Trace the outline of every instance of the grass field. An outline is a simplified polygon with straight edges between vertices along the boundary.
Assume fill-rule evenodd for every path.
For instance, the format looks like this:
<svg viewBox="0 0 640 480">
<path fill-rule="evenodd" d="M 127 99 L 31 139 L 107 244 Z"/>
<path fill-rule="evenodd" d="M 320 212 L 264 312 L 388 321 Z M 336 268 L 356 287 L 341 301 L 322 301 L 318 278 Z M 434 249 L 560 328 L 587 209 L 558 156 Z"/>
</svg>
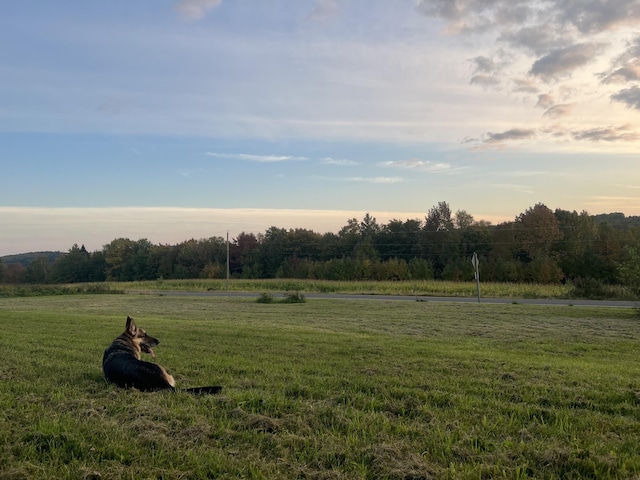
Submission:
<svg viewBox="0 0 640 480">
<path fill-rule="evenodd" d="M 213 291 L 281 293 L 285 292 L 375 295 L 440 296 L 449 297 L 475 297 L 477 293 L 476 282 L 432 281 L 336 281 L 285 279 L 267 279 L 253 280 L 231 279 L 228 283 L 224 280 L 210 279 L 160 280 L 151 281 L 83 283 L 77 284 L 17 284 L 0 284 L 0 298 L 57 295 L 139 292 L 162 292 L 175 291 L 200 292 Z M 581 298 L 621 300 L 632 301 L 637 300 L 630 290 L 618 285 L 600 285 L 600 290 L 588 292 L 577 290 L 570 284 L 563 285 L 557 284 L 497 283 L 481 282 L 481 294 L 482 298 L 571 299 Z"/>
<path fill-rule="evenodd" d="M 325 293 L 406 295 L 429 296 L 473 297 L 477 295 L 476 282 L 461 282 L 429 280 L 409 281 L 335 281 L 288 279 L 270 279 L 250 280 L 232 279 L 229 283 L 229 291 L 275 292 L 290 291 Z M 481 286 L 482 295 L 490 297 L 529 298 L 569 298 L 571 285 L 555 285 L 504 283 L 489 283 L 483 282 Z M 141 290 L 214 291 L 224 291 L 227 287 L 226 280 L 196 279 L 194 280 L 164 280 L 140 282 L 110 283 L 111 288 L 130 290 Z M 618 288 L 615 295 L 622 296 L 627 295 L 622 288 Z"/>
<path fill-rule="evenodd" d="M 163 478 L 456 479 L 505 478 L 521 479 L 640 478 L 640 321 L 632 309 L 342 300 L 312 300 L 299 304 L 260 304 L 251 299 L 178 297 L 143 295 L 78 295 L 0 299 L 0 479 L 62 478 L 77 479 Z M 105 385 L 100 365 L 103 350 L 123 329 L 127 314 L 162 342 L 155 350 L 157 357 L 182 386 L 225 385 L 221 396 L 197 396 L 172 392 L 144 393 Z"/>
</svg>

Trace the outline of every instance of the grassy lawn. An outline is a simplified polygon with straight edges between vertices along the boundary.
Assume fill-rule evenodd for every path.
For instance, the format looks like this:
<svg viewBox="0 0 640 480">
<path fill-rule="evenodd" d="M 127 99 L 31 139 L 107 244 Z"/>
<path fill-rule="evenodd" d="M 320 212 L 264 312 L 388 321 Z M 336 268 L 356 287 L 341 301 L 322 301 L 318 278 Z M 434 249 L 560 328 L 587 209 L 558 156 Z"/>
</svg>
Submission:
<svg viewBox="0 0 640 480">
<path fill-rule="evenodd" d="M 128 478 L 315 478 L 319 479 L 640 478 L 640 321 L 632 309 L 342 300 L 310 300 L 301 304 L 260 304 L 244 298 L 207 298 L 140 295 L 77 295 L 0 299 L 0 479 L 55 478 L 115 479 Z M 197 396 L 171 392 L 149 393 L 118 389 L 104 384 L 100 364 L 103 350 L 123 330 L 127 314 L 161 342 L 154 352 L 181 386 L 225 385 L 221 396 Z"/>
</svg>

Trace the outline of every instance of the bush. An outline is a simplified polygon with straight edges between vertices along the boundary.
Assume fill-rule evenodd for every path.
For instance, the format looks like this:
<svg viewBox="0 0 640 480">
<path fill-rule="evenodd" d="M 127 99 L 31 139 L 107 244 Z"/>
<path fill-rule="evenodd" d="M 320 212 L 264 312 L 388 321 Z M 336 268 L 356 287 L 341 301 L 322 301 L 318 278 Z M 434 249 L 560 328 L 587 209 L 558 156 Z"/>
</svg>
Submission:
<svg viewBox="0 0 640 480">
<path fill-rule="evenodd" d="M 597 279 L 588 277 L 586 278 L 576 278 L 573 282 L 573 287 L 570 292 L 570 296 L 574 298 L 603 299 L 612 297 L 611 289 L 607 289 L 603 283 Z"/>
<path fill-rule="evenodd" d="M 257 303 L 270 304 L 275 302 L 278 303 L 305 303 L 306 301 L 305 296 L 301 293 L 296 292 L 294 293 L 290 292 L 285 294 L 284 298 L 276 301 L 272 295 L 268 293 L 262 293 L 258 299 L 257 298 Z"/>
<path fill-rule="evenodd" d="M 306 301 L 305 297 L 302 293 L 296 292 L 294 293 L 287 293 L 282 301 L 284 303 L 305 303 Z"/>
<path fill-rule="evenodd" d="M 263 292 L 257 300 L 257 303 L 260 303 L 269 304 L 273 302 L 273 296 L 270 294 L 265 292 L 264 294 Z"/>
</svg>

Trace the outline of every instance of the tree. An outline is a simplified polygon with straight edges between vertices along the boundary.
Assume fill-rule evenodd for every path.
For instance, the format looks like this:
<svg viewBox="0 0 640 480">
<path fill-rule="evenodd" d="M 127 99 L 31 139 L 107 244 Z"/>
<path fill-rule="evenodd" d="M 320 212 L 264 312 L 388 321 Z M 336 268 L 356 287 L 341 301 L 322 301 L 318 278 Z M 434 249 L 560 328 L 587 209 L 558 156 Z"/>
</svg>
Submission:
<svg viewBox="0 0 640 480">
<path fill-rule="evenodd" d="M 359 233 L 362 238 L 372 238 L 380 232 L 380 227 L 377 222 L 375 217 L 373 217 L 367 212 L 359 226 Z"/>
<path fill-rule="evenodd" d="M 35 259 L 27 266 L 25 274 L 25 282 L 35 284 L 40 284 L 45 283 L 48 281 L 50 266 L 49 262 L 47 258 L 42 256 Z"/>
<path fill-rule="evenodd" d="M 25 278 L 26 270 L 24 266 L 19 263 L 10 263 L 6 265 L 3 278 L 5 283 L 16 284 L 23 283 Z"/>
<path fill-rule="evenodd" d="M 636 298 L 640 299 L 640 251 L 637 247 L 626 246 L 623 250 L 622 260 L 617 265 L 618 275 L 623 285 L 627 288 L 634 294 Z"/>
<path fill-rule="evenodd" d="M 552 211 L 542 203 L 538 203 L 533 207 L 531 207 L 525 212 L 516 217 L 517 231 L 517 236 L 523 253 L 528 257 L 528 261 L 541 256 L 548 256 L 555 242 L 561 239 L 564 236 L 560 230 L 558 220 Z"/>
<path fill-rule="evenodd" d="M 129 260 L 130 266 L 128 270 L 130 275 L 130 280 L 136 281 L 147 280 L 154 280 L 158 277 L 159 259 L 155 258 L 153 254 L 154 248 L 153 244 L 147 239 L 139 239 L 133 246 L 133 251 L 132 256 Z"/>
<path fill-rule="evenodd" d="M 473 216 L 464 210 L 458 210 L 455 215 L 454 220 L 454 224 L 455 228 L 464 230 L 469 228 L 474 225 L 475 221 Z"/>
<path fill-rule="evenodd" d="M 261 278 L 275 278 L 280 267 L 287 256 L 287 230 L 273 226 L 272 225 L 260 239 L 259 257 L 260 271 Z"/>
<path fill-rule="evenodd" d="M 96 251 L 91 253 L 89 259 L 88 273 L 87 282 L 100 282 L 106 280 L 106 263 L 103 251 Z"/>
<path fill-rule="evenodd" d="M 103 248 L 106 265 L 106 276 L 109 281 L 128 281 L 132 280 L 131 261 L 134 255 L 135 242 L 127 238 L 117 238 Z"/>
<path fill-rule="evenodd" d="M 57 258 L 52 267 L 51 277 L 55 283 L 74 283 L 91 281 L 89 269 L 90 269 L 89 254 L 83 244 L 81 248 L 75 243 L 67 253 Z"/>
<path fill-rule="evenodd" d="M 441 201 L 430 209 L 427 215 L 425 225 L 425 230 L 430 232 L 443 231 L 449 231 L 453 229 L 454 224 L 452 218 L 451 209 L 448 203 L 444 201 Z"/>
<path fill-rule="evenodd" d="M 408 261 L 419 254 L 418 247 L 422 226 L 421 220 L 409 220 L 405 221 L 394 219 L 387 224 L 381 227 L 380 233 L 376 236 L 375 247 L 383 260 L 394 258 L 403 258 Z"/>
<path fill-rule="evenodd" d="M 197 240 L 193 239 L 183 242 L 177 246 L 177 252 L 174 263 L 174 272 L 173 276 L 176 278 L 198 278 L 204 275 L 210 275 L 214 272 L 219 272 L 224 270 L 222 266 L 226 264 L 226 241 L 220 237 L 212 237 L 210 238 Z M 206 267 L 207 272 L 204 271 Z"/>
<path fill-rule="evenodd" d="M 563 233 L 563 239 L 555 248 L 560 266 L 566 278 L 595 278 L 593 257 L 595 245 L 598 237 L 598 226 L 594 218 L 584 211 L 579 214 L 575 211 L 571 212 L 556 209 L 555 215 L 559 223 L 559 227 Z"/>
<path fill-rule="evenodd" d="M 591 262 L 593 261 L 594 277 L 605 283 L 615 283 L 617 279 L 616 271 L 617 267 L 616 262 L 619 260 L 623 247 L 620 242 L 620 238 L 619 231 L 616 231 L 609 223 L 601 223 L 598 227 L 598 238 L 593 250 Z"/>
<path fill-rule="evenodd" d="M 241 232 L 230 246 L 230 273 L 234 276 L 240 276 L 243 278 L 254 278 L 258 277 L 258 260 L 257 255 L 259 252 L 259 239 L 252 233 Z"/>
<path fill-rule="evenodd" d="M 430 209 L 425 220 L 423 240 L 422 246 L 424 255 L 429 259 L 433 266 L 435 278 L 442 279 L 447 265 L 449 265 L 451 270 L 453 264 L 460 262 L 459 241 L 457 232 L 454 231 L 454 223 L 452 218 L 451 209 L 447 202 L 441 201 Z"/>
</svg>

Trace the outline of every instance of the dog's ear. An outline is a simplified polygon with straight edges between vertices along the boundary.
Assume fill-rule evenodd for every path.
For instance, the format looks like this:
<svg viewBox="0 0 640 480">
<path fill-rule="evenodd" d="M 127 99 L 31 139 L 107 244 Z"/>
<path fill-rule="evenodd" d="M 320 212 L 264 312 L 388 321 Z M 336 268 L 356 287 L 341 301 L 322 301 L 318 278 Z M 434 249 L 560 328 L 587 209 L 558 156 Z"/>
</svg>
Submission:
<svg viewBox="0 0 640 480">
<path fill-rule="evenodd" d="M 127 318 L 126 327 L 126 332 L 133 337 L 135 337 L 138 329 L 132 318 L 128 316 Z"/>
</svg>

